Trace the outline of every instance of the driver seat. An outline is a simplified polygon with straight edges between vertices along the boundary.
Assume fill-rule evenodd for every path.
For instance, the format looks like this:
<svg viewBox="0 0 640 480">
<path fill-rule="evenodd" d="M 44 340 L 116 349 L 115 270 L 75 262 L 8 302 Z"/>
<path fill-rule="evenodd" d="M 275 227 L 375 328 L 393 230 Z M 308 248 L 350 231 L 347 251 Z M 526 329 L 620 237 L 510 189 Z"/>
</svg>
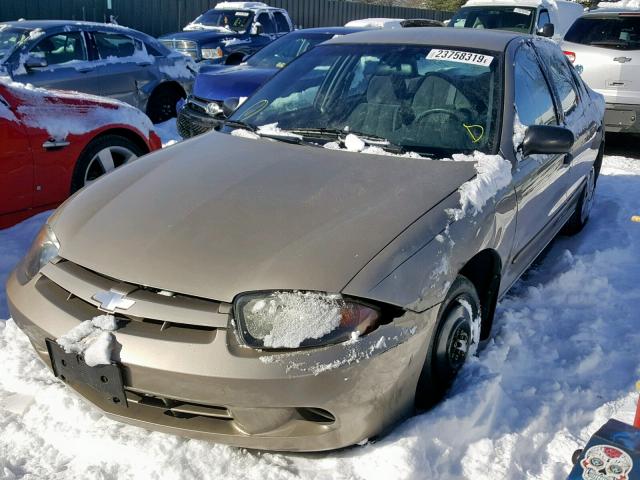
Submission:
<svg viewBox="0 0 640 480">
<path fill-rule="evenodd" d="M 374 76 L 370 80 L 366 94 L 366 102 L 356 106 L 347 119 L 346 125 L 352 130 L 387 137 L 390 131 L 394 130 L 398 124 L 398 116 L 401 102 L 396 93 L 396 89 L 390 75 Z"/>
</svg>

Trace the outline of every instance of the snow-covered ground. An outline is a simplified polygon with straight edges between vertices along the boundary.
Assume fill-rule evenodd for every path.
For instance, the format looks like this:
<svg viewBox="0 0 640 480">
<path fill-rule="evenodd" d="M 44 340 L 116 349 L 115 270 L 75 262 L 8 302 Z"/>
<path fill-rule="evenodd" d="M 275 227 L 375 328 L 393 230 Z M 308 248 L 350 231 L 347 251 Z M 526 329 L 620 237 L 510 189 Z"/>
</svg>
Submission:
<svg viewBox="0 0 640 480">
<path fill-rule="evenodd" d="M 0 478 L 103 479 L 150 478 L 222 478 L 265 479 L 286 478 L 339 479 L 382 478 L 563 479 L 569 472 L 571 454 L 611 416 L 631 423 L 637 397 L 632 388 L 640 373 L 638 354 L 640 346 L 640 223 L 633 223 L 630 216 L 640 214 L 640 160 L 616 156 L 606 156 L 591 221 L 582 233 L 572 238 L 560 237 L 499 305 L 492 341 L 464 369 L 447 399 L 432 410 L 409 419 L 375 442 L 331 453 L 289 455 L 249 451 L 152 432 L 108 420 L 57 381 L 37 359 L 25 337 L 11 320 L 0 321 Z M 47 216 L 43 214 L 0 232 L 0 281 L 5 278 Z M 165 144 L 176 131 L 170 122 L 161 128 Z M 0 318 L 8 318 L 4 295 L 0 292 Z"/>
</svg>

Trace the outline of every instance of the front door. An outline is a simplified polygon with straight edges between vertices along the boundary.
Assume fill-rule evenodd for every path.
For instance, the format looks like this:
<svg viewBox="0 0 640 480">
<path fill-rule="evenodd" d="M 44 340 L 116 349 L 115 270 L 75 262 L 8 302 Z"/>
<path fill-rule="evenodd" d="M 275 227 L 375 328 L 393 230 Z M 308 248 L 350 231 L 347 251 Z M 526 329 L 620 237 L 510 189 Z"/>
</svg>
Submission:
<svg viewBox="0 0 640 480">
<path fill-rule="evenodd" d="M 30 68 L 25 67 L 24 64 L 19 64 L 12 74 L 14 80 L 23 83 L 29 83 L 33 85 L 50 89 L 73 90 L 91 94 L 100 94 L 99 87 L 93 65 L 89 60 L 84 36 L 82 32 L 75 31 L 73 32 L 64 32 L 50 35 L 42 39 L 28 52 L 29 56 L 43 58 L 46 62 L 46 66 Z"/>
<path fill-rule="evenodd" d="M 551 90 L 533 49 L 528 43 L 523 43 L 516 52 L 514 71 L 514 101 L 517 117 L 514 127 L 514 147 L 517 151 L 518 165 L 514 172 L 514 181 L 518 205 L 516 233 L 511 258 L 511 274 L 517 276 L 527 267 L 553 237 L 557 231 L 569 181 L 569 167 L 564 155 L 540 155 L 522 156 L 520 149 L 526 127 L 532 125 L 559 125 L 559 120 Z"/>
<path fill-rule="evenodd" d="M 33 167 L 33 160 L 28 137 L 25 127 L 18 119 L 13 108 L 9 102 L 9 96 L 3 91 L 4 87 L 0 86 L 0 216 L 0 225 L 2 225 L 2 216 L 8 214 L 31 208 L 33 199 L 33 178 L 34 174 Z"/>
</svg>

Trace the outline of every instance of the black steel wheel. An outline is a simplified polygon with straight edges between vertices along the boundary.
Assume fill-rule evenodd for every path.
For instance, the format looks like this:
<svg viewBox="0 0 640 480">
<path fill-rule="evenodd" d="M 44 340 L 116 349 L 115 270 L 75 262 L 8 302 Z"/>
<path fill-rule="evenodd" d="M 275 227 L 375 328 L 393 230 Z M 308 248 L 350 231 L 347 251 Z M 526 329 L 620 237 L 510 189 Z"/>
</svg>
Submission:
<svg viewBox="0 0 640 480">
<path fill-rule="evenodd" d="M 476 352 L 480 339 L 481 314 L 480 301 L 474 285 L 465 277 L 459 275 L 453 283 L 440 309 L 437 327 L 428 351 L 419 380 L 416 392 L 416 407 L 421 408 L 427 408 L 441 399 L 451 385 L 467 359 Z"/>
</svg>

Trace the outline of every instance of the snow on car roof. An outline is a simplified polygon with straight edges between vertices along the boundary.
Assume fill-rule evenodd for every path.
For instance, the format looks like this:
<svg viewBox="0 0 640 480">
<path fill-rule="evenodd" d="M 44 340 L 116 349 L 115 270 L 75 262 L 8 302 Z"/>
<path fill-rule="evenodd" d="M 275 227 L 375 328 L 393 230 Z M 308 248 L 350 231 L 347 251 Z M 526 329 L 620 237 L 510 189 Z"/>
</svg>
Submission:
<svg viewBox="0 0 640 480">
<path fill-rule="evenodd" d="M 403 19 L 391 18 L 367 18 L 363 19 L 355 20 L 349 22 L 345 24 L 345 27 L 357 27 L 380 28 L 402 28 L 401 21 L 402 23 Z"/>
<path fill-rule="evenodd" d="M 241 9 L 250 10 L 263 9 L 267 9 L 280 10 L 270 6 L 262 2 L 232 2 L 221 2 L 215 5 L 214 9 Z"/>
<path fill-rule="evenodd" d="M 398 44 L 433 45 L 455 47 L 471 47 L 481 50 L 504 51 L 508 43 L 514 39 L 527 36 L 513 32 L 494 30 L 460 29 L 433 27 L 417 27 L 415 28 L 389 29 L 375 29 L 334 38 L 329 40 L 324 44 Z"/>
<path fill-rule="evenodd" d="M 602 10 L 613 11 L 617 13 L 621 10 L 630 10 L 635 11 L 640 10 L 640 0 L 622 0 L 615 2 L 599 2 L 594 12 L 598 12 L 602 13 Z"/>
<path fill-rule="evenodd" d="M 541 5 L 552 6 L 556 3 L 554 0 L 469 0 L 462 6 L 502 6 L 525 7 L 531 7 L 535 8 Z M 563 0 L 557 0 L 560 2 Z"/>
</svg>

